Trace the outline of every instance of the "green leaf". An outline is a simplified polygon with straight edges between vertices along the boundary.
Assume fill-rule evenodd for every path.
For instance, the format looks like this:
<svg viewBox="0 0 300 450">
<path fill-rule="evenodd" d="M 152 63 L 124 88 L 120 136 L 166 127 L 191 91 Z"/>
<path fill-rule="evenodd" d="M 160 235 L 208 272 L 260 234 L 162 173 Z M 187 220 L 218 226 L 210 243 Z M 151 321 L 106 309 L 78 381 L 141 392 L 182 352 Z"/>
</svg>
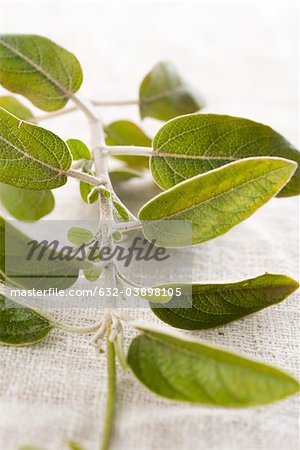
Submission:
<svg viewBox="0 0 300 450">
<path fill-rule="evenodd" d="M 110 180 L 111 178 L 112 183 L 125 182 L 131 179 L 141 177 L 141 173 L 131 169 L 120 169 L 118 170 L 113 170 L 109 172 Z"/>
<path fill-rule="evenodd" d="M 92 204 L 95 203 L 98 199 L 98 192 L 95 192 L 94 195 L 89 196 L 89 195 L 94 187 L 88 183 L 81 181 L 80 181 L 79 185 L 81 197 L 84 202 L 88 204 Z M 88 168 L 84 166 L 83 165 L 82 171 L 90 175 L 96 175 Z"/>
<path fill-rule="evenodd" d="M 231 163 L 225 166 L 187 180 L 160 194 L 143 206 L 139 213 L 140 220 L 144 221 L 156 221 L 152 224 L 148 222 L 143 223 L 144 234 L 148 240 L 156 239 L 157 245 L 170 246 L 183 246 L 202 243 L 225 233 L 239 223 L 247 218 L 270 199 L 277 194 L 282 187 L 286 184 L 294 172 L 296 166 L 294 162 L 279 158 L 262 158 L 250 158 Z M 189 233 L 182 233 L 180 226 L 176 232 L 175 220 L 188 221 L 192 222 L 192 243 Z M 172 233 L 169 231 L 172 226 Z"/>
<path fill-rule="evenodd" d="M 93 232 L 85 228 L 79 227 L 73 227 L 69 229 L 68 234 L 68 239 L 71 243 L 76 245 L 89 243 L 94 237 L 94 236 Z"/>
<path fill-rule="evenodd" d="M 47 336 L 53 327 L 50 322 L 40 316 L 32 310 L 18 305 L 2 295 L 0 295 L 0 344 L 12 345 L 16 346 L 33 344 L 42 340 Z"/>
<path fill-rule="evenodd" d="M 53 133 L 39 126 L 21 121 L 0 107 L 0 157 L 1 161 L 0 172 L 0 182 L 15 186 L 15 187 L 33 190 L 47 190 L 60 187 L 66 183 L 67 179 L 67 172 L 71 165 L 72 160 L 70 152 L 65 142 Z"/>
<path fill-rule="evenodd" d="M 114 208 L 113 212 L 116 219 L 122 222 L 125 221 L 125 222 L 130 220 L 130 218 L 129 214 L 127 210 L 119 201 L 115 200 L 113 200 L 113 206 Z"/>
<path fill-rule="evenodd" d="M 43 110 L 48 111 L 54 111 L 62 108 L 67 104 L 68 100 L 79 88 L 82 82 L 82 72 L 80 64 L 75 56 L 47 38 L 35 35 L 17 35 L 0 35 L 0 57 L 1 61 L 0 72 L 0 83 L 4 88 L 27 97 L 34 105 Z"/>
<path fill-rule="evenodd" d="M 32 112 L 26 107 L 16 98 L 12 96 L 1 96 L 0 99 L 0 107 L 6 110 L 15 116 L 22 120 L 26 120 L 26 121 L 30 120 L 33 116 Z"/>
<path fill-rule="evenodd" d="M 152 311 L 164 322 L 174 327 L 189 330 L 197 330 L 211 328 L 225 324 L 249 315 L 280 302 L 293 293 L 300 286 L 297 282 L 286 275 L 265 274 L 255 278 L 233 283 L 223 284 L 197 284 L 187 285 L 178 283 L 166 285 L 166 288 L 180 288 L 182 294 L 177 297 L 174 295 L 171 301 L 163 308 L 158 308 L 151 304 Z"/>
<path fill-rule="evenodd" d="M 95 268 L 88 269 L 83 272 L 86 279 L 91 282 L 94 282 L 98 280 L 101 274 L 101 269 L 94 267 Z"/>
<path fill-rule="evenodd" d="M 89 203 L 87 199 L 89 192 L 90 194 L 91 189 L 91 185 L 88 184 L 88 183 L 80 181 L 79 185 L 81 197 L 82 199 L 85 203 Z"/>
<path fill-rule="evenodd" d="M 87 183 L 83 182 L 80 185 L 80 189 L 81 195 L 83 199 L 86 203 L 91 204 L 95 203 L 98 199 L 99 198 L 99 194 L 103 195 L 103 196 L 108 199 L 112 196 L 109 190 L 103 187 L 99 186 L 93 186 Z M 93 173 L 87 172 L 91 174 Z"/>
<path fill-rule="evenodd" d="M 89 150 L 85 143 L 77 139 L 70 139 L 66 141 L 66 142 L 71 152 L 74 161 L 75 160 L 80 160 L 82 159 L 89 160 L 91 159 L 91 155 Z"/>
<path fill-rule="evenodd" d="M 196 340 L 188 339 L 179 334 L 173 334 L 143 326 L 137 328 L 144 333 L 135 338 L 131 343 L 128 354 L 128 364 L 138 379 L 153 392 L 169 399 L 194 403 L 235 408 L 262 405 L 282 399 L 299 391 L 299 385 L 297 381 L 287 374 L 275 368 L 202 343 Z"/>
<path fill-rule="evenodd" d="M 48 214 L 53 210 L 55 203 L 53 195 L 51 191 L 32 191 L 21 189 L 1 183 L 0 184 L 0 200 L 1 202 L 12 216 L 19 220 L 30 221 L 38 220 Z"/>
<path fill-rule="evenodd" d="M 74 258 L 69 261 L 58 259 L 60 248 L 55 249 L 52 245 L 47 246 L 47 241 L 41 241 L 39 247 L 29 260 L 27 258 L 31 247 L 29 246 L 33 239 L 27 236 L 0 217 L 0 280 L 11 286 L 19 286 L 25 289 L 47 289 L 51 288 L 66 289 L 73 285 L 78 279 L 79 270 L 90 267 L 90 263 Z M 42 258 L 39 258 L 40 250 L 44 250 Z"/>
<path fill-rule="evenodd" d="M 282 136 L 268 126 L 246 119 L 214 114 L 192 114 L 172 120 L 163 126 L 156 135 L 153 141 L 154 154 L 150 163 L 152 174 L 155 180 L 163 189 L 167 189 L 184 180 L 243 158 L 261 156 L 274 156 L 292 160 L 300 163 L 300 153 Z M 280 192 L 278 196 L 287 196 L 300 194 L 300 172 L 299 168 L 286 187 Z"/>
<path fill-rule="evenodd" d="M 118 231 L 114 231 L 112 234 L 112 239 L 113 237 L 114 242 L 121 242 L 123 239 L 123 235 L 122 233 Z"/>
<path fill-rule="evenodd" d="M 203 101 L 199 96 L 181 77 L 174 66 L 168 62 L 158 62 L 146 76 L 141 84 L 139 94 L 140 112 L 141 118 L 150 117 L 165 121 L 177 116 L 195 112 L 201 109 L 204 105 Z"/>
<path fill-rule="evenodd" d="M 80 193 L 82 198 L 85 203 L 90 204 L 91 204 L 97 201 L 98 195 L 93 197 L 91 200 L 91 197 L 88 201 L 88 196 L 90 193 L 93 187 L 89 184 L 85 182 L 81 181 L 80 182 L 79 186 L 80 188 Z"/>
<path fill-rule="evenodd" d="M 122 145 L 126 146 L 130 145 L 135 146 L 140 146 L 151 147 L 151 139 L 135 124 L 127 120 L 119 120 L 121 121 L 116 121 L 106 126 L 105 127 L 106 140 L 106 144 L 114 146 Z M 134 168 L 140 169 L 149 167 L 149 158 L 144 156 L 134 156 L 116 156 L 115 158 L 125 162 L 130 166 Z"/>
</svg>

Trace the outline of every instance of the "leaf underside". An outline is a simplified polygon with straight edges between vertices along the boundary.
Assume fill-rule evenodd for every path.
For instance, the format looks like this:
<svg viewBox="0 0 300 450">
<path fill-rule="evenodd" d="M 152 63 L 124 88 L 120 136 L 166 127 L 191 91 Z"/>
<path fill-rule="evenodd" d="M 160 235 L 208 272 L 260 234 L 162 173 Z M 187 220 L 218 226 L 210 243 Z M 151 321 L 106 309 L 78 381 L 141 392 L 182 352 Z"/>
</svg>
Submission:
<svg viewBox="0 0 300 450">
<path fill-rule="evenodd" d="M 53 210 L 55 202 L 51 191 L 31 191 L 0 183 L 0 201 L 12 216 L 19 220 L 32 221 L 38 220 L 48 214 Z"/>
<path fill-rule="evenodd" d="M 163 126 L 156 135 L 153 141 L 154 155 L 150 160 L 150 164 L 153 177 L 160 187 L 167 189 L 187 179 L 243 158 L 259 156 L 273 156 L 293 160 L 300 164 L 300 153 L 282 136 L 268 126 L 247 119 L 215 114 L 192 114 L 174 119 Z M 290 181 L 280 192 L 277 196 L 285 196 L 296 195 L 300 193 L 300 167 Z"/>
<path fill-rule="evenodd" d="M 29 121 L 33 116 L 32 112 L 26 107 L 16 98 L 12 96 L 1 96 L 0 99 L 0 107 L 6 110 L 15 116 L 22 120 L 24 120 Z"/>
<path fill-rule="evenodd" d="M 261 158 L 244 159 L 187 180 L 162 193 L 155 197 L 142 207 L 139 213 L 140 220 L 144 222 L 143 227 L 144 234 L 148 240 L 156 239 L 157 245 L 174 246 L 182 246 L 201 243 L 220 236 L 248 217 L 279 192 L 282 187 L 286 184 L 294 172 L 296 167 L 294 162 L 278 158 Z M 192 222 L 192 241 L 188 233 L 179 233 L 180 227 L 175 228 L 176 220 Z"/>
<path fill-rule="evenodd" d="M 164 322 L 174 327 L 189 330 L 198 330 L 211 328 L 229 323 L 248 315 L 256 312 L 280 302 L 293 293 L 299 286 L 297 282 L 289 277 L 284 275 L 270 274 L 265 274 L 255 278 L 233 283 L 221 284 L 195 284 L 191 285 L 179 284 L 171 284 L 164 286 L 167 288 L 172 287 L 181 289 L 181 296 L 177 297 L 173 296 L 172 300 L 163 307 L 155 307 L 155 304 L 150 304 L 152 311 Z"/>
<path fill-rule="evenodd" d="M 254 406 L 265 404 L 279 400 L 298 392 L 300 386 L 296 380 L 287 374 L 273 367 L 256 362 L 226 351 L 209 346 L 198 341 L 188 339 L 161 331 L 155 331 L 149 327 L 142 326 L 138 328 L 143 333 L 134 339 L 130 346 L 128 354 L 128 364 L 138 379 L 148 388 L 157 394 L 170 399 L 194 403 L 234 408 Z"/>
<path fill-rule="evenodd" d="M 141 118 L 150 117 L 165 121 L 177 116 L 195 112 L 199 110 L 203 107 L 204 103 L 197 93 L 182 79 L 173 64 L 166 62 L 160 62 L 154 66 L 152 70 L 145 77 L 140 86 L 139 97 L 140 112 Z"/>
<path fill-rule="evenodd" d="M 47 337 L 47 336 L 53 327 L 48 321 L 40 316 L 32 310 L 18 305 L 0 294 L 0 344 L 13 345 L 29 345 L 40 341 Z"/>
</svg>

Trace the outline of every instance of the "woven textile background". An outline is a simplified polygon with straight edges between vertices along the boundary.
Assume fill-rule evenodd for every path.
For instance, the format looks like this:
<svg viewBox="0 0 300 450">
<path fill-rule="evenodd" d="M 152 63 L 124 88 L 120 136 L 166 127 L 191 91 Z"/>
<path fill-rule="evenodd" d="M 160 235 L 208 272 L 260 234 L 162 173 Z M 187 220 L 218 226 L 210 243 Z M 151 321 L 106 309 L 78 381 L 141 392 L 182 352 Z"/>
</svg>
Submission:
<svg viewBox="0 0 300 450">
<path fill-rule="evenodd" d="M 269 124 L 297 146 L 298 102 L 298 85 L 297 2 L 289 1 L 236 1 L 162 2 L 25 2 L 0 2 L 0 32 L 44 34 L 74 52 L 82 63 L 85 76 L 83 92 L 101 99 L 124 99 L 136 97 L 139 81 L 155 62 L 162 59 L 174 61 L 190 82 L 197 86 L 208 102 L 205 111 L 246 117 Z M 97 450 L 104 415 L 106 384 L 105 358 L 96 357 L 88 337 L 67 335 L 55 330 L 45 342 L 30 347 L 18 348 L 0 347 L 0 450 L 16 450 L 20 445 L 31 444 L 46 450 L 62 450 L 67 438 L 78 440 L 86 450 Z M 213 450 L 296 450 L 298 446 L 298 405 L 295 397 L 268 407 L 236 411 L 198 407 L 166 401 L 145 390 L 130 373 L 119 373 L 117 427 L 112 450 L 194 450 L 202 448 Z M 299 269 L 298 238 L 299 215 L 297 198 L 273 200 L 248 220 L 224 236 L 198 247 L 193 276 L 200 281 L 231 281 L 267 272 L 281 272 L 297 278 Z M 282 304 L 218 329 L 193 334 L 209 341 L 281 367 L 298 377 L 299 331 L 299 311 L 296 294 Z M 57 219 L 96 218 L 97 210 L 82 204 L 73 179 L 67 186 L 56 191 L 57 208 L 48 218 Z M 84 117 L 78 113 L 43 123 L 64 138 L 77 137 L 88 141 L 88 130 Z M 102 316 L 100 311 L 76 309 L 54 312 L 57 316 L 70 323 L 87 324 Z M 134 192 L 138 190 L 144 201 L 157 191 L 149 181 L 131 183 L 122 195 L 127 204 L 135 204 Z M 123 109 L 108 108 L 100 111 L 106 121 L 119 118 L 139 119 L 134 107 Z M 133 317 L 152 322 L 157 321 L 149 310 L 132 310 Z M 158 122 L 146 120 L 144 125 L 150 134 L 158 128 Z M 133 336 L 132 330 L 126 329 L 126 342 Z"/>
</svg>

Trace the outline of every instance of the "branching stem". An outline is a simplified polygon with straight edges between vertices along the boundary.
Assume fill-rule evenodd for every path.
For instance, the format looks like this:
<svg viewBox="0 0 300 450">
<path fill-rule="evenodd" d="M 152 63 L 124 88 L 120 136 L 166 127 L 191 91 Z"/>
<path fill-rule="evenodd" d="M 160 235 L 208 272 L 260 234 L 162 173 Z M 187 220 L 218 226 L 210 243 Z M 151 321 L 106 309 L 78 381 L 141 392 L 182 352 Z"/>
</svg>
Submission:
<svg viewBox="0 0 300 450">
<path fill-rule="evenodd" d="M 136 230 L 141 228 L 142 224 L 142 222 L 138 220 L 135 220 L 131 222 L 126 222 L 116 223 L 111 226 L 112 231 L 113 230 L 122 231 Z"/>
<path fill-rule="evenodd" d="M 95 106 L 100 107 L 114 107 L 123 106 L 138 105 L 140 101 L 136 100 L 130 100 L 110 101 L 90 100 L 89 103 L 91 103 L 95 108 Z M 36 122 L 41 122 L 41 121 L 50 119 L 58 117 L 77 111 L 79 109 L 75 106 L 72 106 L 65 108 L 56 112 L 51 113 L 47 113 L 40 116 L 36 116 L 32 119 Z"/>
<path fill-rule="evenodd" d="M 153 153 L 153 148 L 151 147 L 137 146 L 106 146 L 105 145 L 104 150 L 108 155 L 115 156 L 127 155 L 142 156 L 151 156 Z"/>
<path fill-rule="evenodd" d="M 98 186 L 103 184 L 107 181 L 106 180 L 105 178 L 99 178 L 94 176 L 87 173 L 81 172 L 74 169 L 69 169 L 69 172 L 68 170 L 67 175 L 73 178 L 75 178 L 90 184 L 94 186 Z"/>
</svg>

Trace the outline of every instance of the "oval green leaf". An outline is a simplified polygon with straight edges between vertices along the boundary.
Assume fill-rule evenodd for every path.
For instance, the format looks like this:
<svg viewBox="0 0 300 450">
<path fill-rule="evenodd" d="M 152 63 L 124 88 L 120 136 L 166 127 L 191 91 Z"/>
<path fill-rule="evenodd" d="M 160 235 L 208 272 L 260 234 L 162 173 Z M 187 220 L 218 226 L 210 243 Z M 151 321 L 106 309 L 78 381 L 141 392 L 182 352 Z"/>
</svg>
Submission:
<svg viewBox="0 0 300 450">
<path fill-rule="evenodd" d="M 105 125 L 106 143 L 107 145 L 116 146 L 122 145 L 126 146 L 130 145 L 135 146 L 140 146 L 151 147 L 151 139 L 134 123 L 130 121 L 126 120 L 119 120 L 121 121 L 116 121 L 106 126 Z M 149 158 L 144 156 L 135 155 L 131 156 L 116 156 L 114 157 L 124 162 L 129 166 L 137 169 L 148 168 L 149 166 Z"/>
<path fill-rule="evenodd" d="M 66 142 L 71 152 L 73 160 L 82 160 L 80 159 L 90 160 L 91 158 L 91 154 L 88 148 L 85 143 L 84 144 L 81 140 L 75 139 L 70 139 L 66 141 Z"/>
<path fill-rule="evenodd" d="M 0 107 L 0 157 L 1 161 L 0 172 L 0 182 L 20 188 L 32 190 L 47 190 L 60 187 L 66 183 L 67 179 L 67 172 L 71 165 L 72 159 L 69 149 L 63 140 L 53 133 L 43 128 L 36 125 L 21 121 Z"/>
<path fill-rule="evenodd" d="M 139 213 L 140 220 L 145 222 L 143 228 L 146 238 L 151 241 L 155 239 L 158 245 L 175 247 L 201 243 L 217 237 L 225 233 L 252 214 L 270 199 L 277 194 L 280 190 L 289 180 L 296 168 L 296 163 L 279 158 L 261 158 L 244 159 L 187 180 L 160 194 L 143 206 Z M 173 224 L 177 220 L 188 221 L 192 222 L 192 238 L 186 233 L 176 233 L 176 228 Z M 172 233 L 167 231 L 172 225 Z M 171 219 L 172 223 L 168 223 Z M 150 221 L 154 221 L 152 225 Z"/>
<path fill-rule="evenodd" d="M 79 88 L 82 82 L 82 71 L 78 60 L 74 55 L 45 37 L 34 35 L 16 35 L 0 35 L 0 84 L 5 88 L 12 92 L 21 94 L 29 99 L 34 105 L 43 110 L 48 111 L 54 111 L 63 108 L 70 98 Z"/>
<path fill-rule="evenodd" d="M 102 270 L 96 267 L 90 269 L 84 270 L 84 276 L 88 281 L 93 282 L 97 281 L 99 278 L 101 274 Z"/>
<path fill-rule="evenodd" d="M 245 119 L 223 115 L 209 114 L 193 114 L 187 116 L 174 119 L 163 126 L 156 135 L 153 141 L 154 154 L 150 164 L 153 177 L 160 187 L 167 189 L 179 183 L 184 180 L 243 158 L 262 156 L 273 156 L 293 160 L 300 164 L 300 153 L 282 136 L 268 126 Z M 280 191 L 279 196 L 299 195 L 300 191 L 300 172 L 299 168 L 288 184 Z"/>
<path fill-rule="evenodd" d="M 26 107 L 16 98 L 12 96 L 1 96 L 0 99 L 0 107 L 6 110 L 15 116 L 22 120 L 26 120 L 26 121 L 30 120 L 33 116 L 32 112 Z"/>
<path fill-rule="evenodd" d="M 284 275 L 270 274 L 265 274 L 255 278 L 233 283 L 221 284 L 197 284 L 187 285 L 178 283 L 166 285 L 165 288 L 180 288 L 182 294 L 178 297 L 174 295 L 171 301 L 164 307 L 155 308 L 155 304 L 150 304 L 153 312 L 164 322 L 174 327 L 187 330 L 198 330 L 211 328 L 226 324 L 256 312 L 280 302 L 293 293 L 300 286 L 297 282 L 289 277 Z"/>
<path fill-rule="evenodd" d="M 280 400 L 299 391 L 298 381 L 287 374 L 275 368 L 205 344 L 198 341 L 144 326 L 137 326 L 143 333 L 134 339 L 130 346 L 127 359 L 129 366 L 138 379 L 149 389 L 157 394 L 172 400 L 225 407 L 236 408 L 261 405 Z"/>
<path fill-rule="evenodd" d="M 204 106 L 204 102 L 200 97 L 180 76 L 173 64 L 166 62 L 158 62 L 145 77 L 140 86 L 139 97 L 140 112 L 141 118 L 150 117 L 165 121 L 180 115 L 196 112 Z"/>
<path fill-rule="evenodd" d="M 47 337 L 47 336 L 53 327 L 48 321 L 29 308 L 23 307 L 18 305 L 2 295 L 0 295 L 0 344 L 10 345 L 14 346 L 29 345 L 40 341 Z"/>
<path fill-rule="evenodd" d="M 94 233 L 88 229 L 81 227 L 73 227 L 69 229 L 68 234 L 68 238 L 69 242 L 75 245 L 85 244 L 88 243 L 93 240 L 94 237 Z"/>
<path fill-rule="evenodd" d="M 53 210 L 55 203 L 53 195 L 51 191 L 32 191 L 16 188 L 16 187 L 0 183 L 0 201 L 12 216 L 19 220 L 28 221 L 33 221 L 38 220 L 48 214 Z"/>
</svg>

